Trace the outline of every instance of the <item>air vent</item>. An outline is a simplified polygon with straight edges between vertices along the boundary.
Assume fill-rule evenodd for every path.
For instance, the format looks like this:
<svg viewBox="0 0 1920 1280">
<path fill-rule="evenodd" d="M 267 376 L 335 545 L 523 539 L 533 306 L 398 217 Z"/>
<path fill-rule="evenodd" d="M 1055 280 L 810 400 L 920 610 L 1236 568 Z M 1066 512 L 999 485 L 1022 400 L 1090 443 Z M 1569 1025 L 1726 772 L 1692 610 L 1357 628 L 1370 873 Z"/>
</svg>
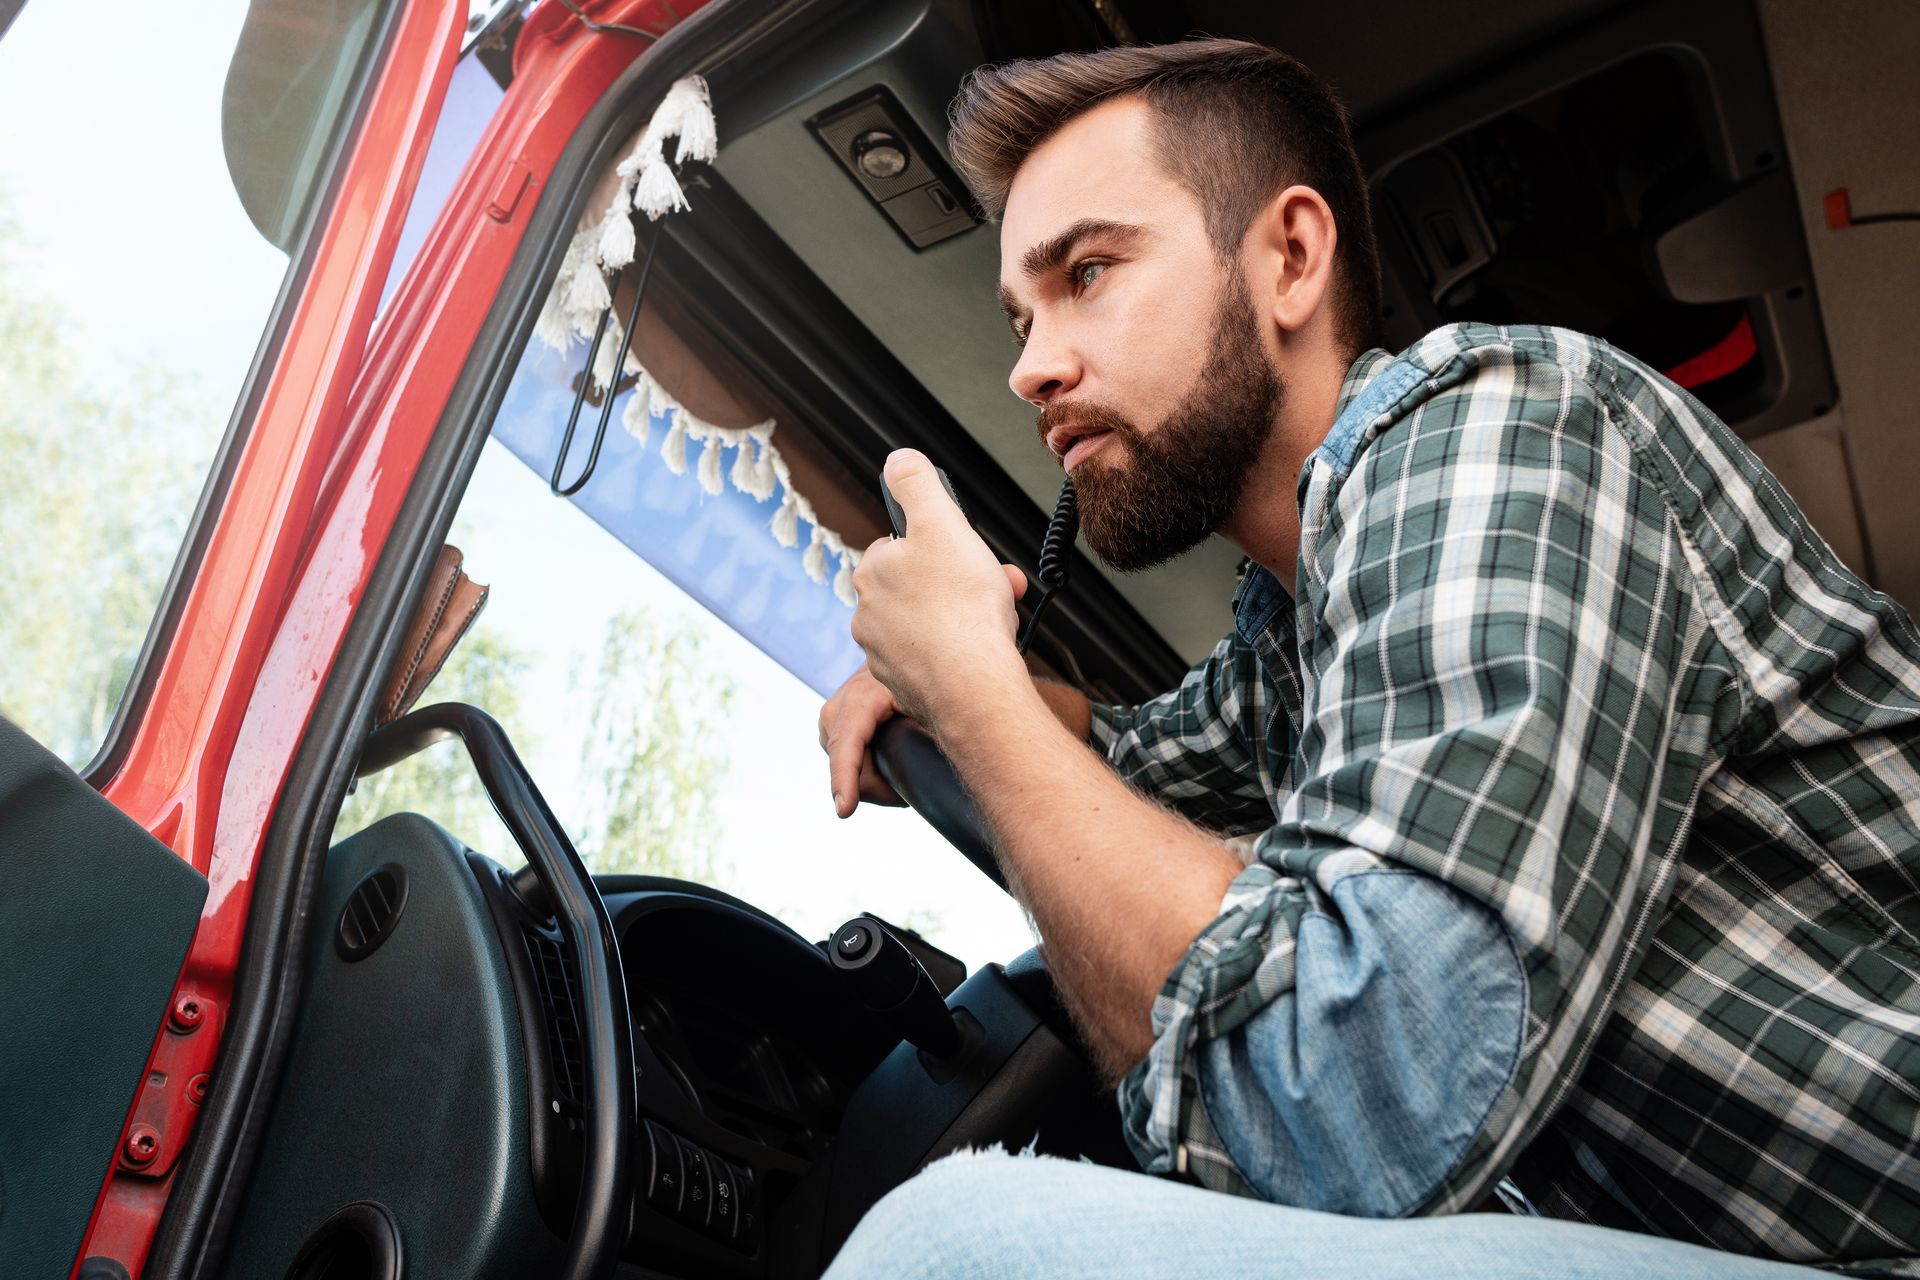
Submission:
<svg viewBox="0 0 1920 1280">
<path fill-rule="evenodd" d="M 378 949 L 394 929 L 406 905 L 407 879 L 404 868 L 389 862 L 366 874 L 349 893 L 336 930 L 336 950 L 349 963 L 363 959 Z"/>
<path fill-rule="evenodd" d="M 585 1095 L 586 1079 L 583 1048 L 580 1033 L 580 1012 L 577 971 L 573 957 L 565 942 L 530 927 L 522 928 L 535 985 L 540 997 L 552 1071 L 555 1102 L 562 1114 L 579 1115 Z"/>
</svg>

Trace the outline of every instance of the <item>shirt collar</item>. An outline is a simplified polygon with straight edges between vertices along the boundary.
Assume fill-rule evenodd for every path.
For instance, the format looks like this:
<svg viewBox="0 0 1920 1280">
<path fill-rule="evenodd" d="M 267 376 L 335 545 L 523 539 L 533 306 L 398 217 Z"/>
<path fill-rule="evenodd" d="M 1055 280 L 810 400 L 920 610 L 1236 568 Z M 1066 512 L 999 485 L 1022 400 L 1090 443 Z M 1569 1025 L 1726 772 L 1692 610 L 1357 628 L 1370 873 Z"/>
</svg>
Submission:
<svg viewBox="0 0 1920 1280">
<path fill-rule="evenodd" d="M 1249 643 L 1268 626 L 1282 605 L 1291 598 L 1288 588 L 1260 565 L 1249 565 L 1233 596 L 1236 629 Z M 1353 362 L 1345 374 L 1332 421 L 1328 425 L 1329 432 L 1362 393 L 1396 359 L 1391 353 L 1379 347 L 1362 352 Z M 1300 483 L 1304 487 L 1306 472 L 1304 468 Z"/>
<path fill-rule="evenodd" d="M 1352 363 L 1345 375 L 1333 419 L 1328 425 L 1329 432 L 1359 396 L 1396 359 L 1393 354 L 1383 349 L 1375 348 L 1361 353 Z"/>
</svg>

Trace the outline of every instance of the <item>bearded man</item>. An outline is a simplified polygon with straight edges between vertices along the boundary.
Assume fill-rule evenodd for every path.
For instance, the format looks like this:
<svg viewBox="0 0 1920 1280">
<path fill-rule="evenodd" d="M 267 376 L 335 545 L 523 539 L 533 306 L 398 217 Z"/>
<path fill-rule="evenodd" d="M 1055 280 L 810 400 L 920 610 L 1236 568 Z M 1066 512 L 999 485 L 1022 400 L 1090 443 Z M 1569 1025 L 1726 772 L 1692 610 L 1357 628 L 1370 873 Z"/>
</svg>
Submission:
<svg viewBox="0 0 1920 1280">
<path fill-rule="evenodd" d="M 1450 325 L 1396 355 L 1374 348 L 1380 284 L 1364 180 L 1338 100 L 1301 65 L 1261 46 L 1208 41 L 1077 54 L 976 71 L 952 111 L 954 159 L 1002 222 L 1001 298 L 1022 350 L 1010 381 L 1078 488 L 1090 547 L 1117 570 L 1159 564 L 1219 532 L 1248 556 L 1233 632 L 1170 693 L 1140 707 L 1106 707 L 1030 678 L 1013 644 L 1019 572 L 997 564 L 917 453 L 895 453 L 886 472 L 912 533 L 866 553 L 853 632 L 870 659 L 820 718 L 839 812 L 887 795 L 866 754 L 876 724 L 904 712 L 932 730 L 976 800 L 1042 937 L 1054 981 L 1119 1093 L 1127 1139 L 1145 1174 L 1002 1155 L 943 1161 L 890 1194 L 855 1231 L 830 1276 L 1721 1277 L 1920 1273 L 1920 643 L 1905 611 L 1845 570 L 1753 454 L 1694 398 L 1607 342 L 1556 329 Z M 1249 863 L 1222 839 L 1254 835 Z"/>
</svg>

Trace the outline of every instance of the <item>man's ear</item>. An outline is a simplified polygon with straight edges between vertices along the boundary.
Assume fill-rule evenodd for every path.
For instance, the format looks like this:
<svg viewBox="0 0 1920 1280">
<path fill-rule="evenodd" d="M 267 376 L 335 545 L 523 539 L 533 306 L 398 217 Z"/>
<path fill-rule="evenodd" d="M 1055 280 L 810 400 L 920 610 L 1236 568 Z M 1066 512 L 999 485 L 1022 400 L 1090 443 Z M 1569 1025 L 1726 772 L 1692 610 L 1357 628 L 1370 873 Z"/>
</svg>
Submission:
<svg viewBox="0 0 1920 1280">
<path fill-rule="evenodd" d="M 1314 188 L 1295 184 L 1278 193 L 1252 221 L 1244 248 L 1256 304 L 1285 335 L 1298 333 L 1329 303 L 1337 244 L 1337 229 L 1330 207 Z"/>
</svg>

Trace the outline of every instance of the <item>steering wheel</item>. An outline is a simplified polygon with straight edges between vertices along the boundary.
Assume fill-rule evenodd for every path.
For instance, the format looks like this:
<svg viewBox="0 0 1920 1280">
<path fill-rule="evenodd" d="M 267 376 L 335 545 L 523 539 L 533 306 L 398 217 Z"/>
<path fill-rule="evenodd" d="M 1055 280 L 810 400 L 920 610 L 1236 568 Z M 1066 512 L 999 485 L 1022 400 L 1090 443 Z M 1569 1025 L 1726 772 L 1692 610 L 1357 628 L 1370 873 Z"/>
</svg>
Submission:
<svg viewBox="0 0 1920 1280">
<path fill-rule="evenodd" d="M 870 744 L 876 767 L 884 779 L 949 842 L 1004 891 L 1007 885 L 978 810 L 952 765 L 926 730 L 908 717 L 894 716 L 878 725 Z"/>
<path fill-rule="evenodd" d="M 441 703 L 407 713 L 370 735 L 357 768 L 358 777 L 377 772 L 435 742 L 451 737 L 461 739 L 490 799 L 536 875 L 577 963 L 588 1086 L 583 1118 L 583 1167 L 578 1201 L 560 1280 L 613 1280 L 627 1237 L 631 1211 L 628 1173 L 637 1129 L 633 1050 L 624 975 L 611 918 L 589 872 L 534 783 L 500 725 L 485 712 L 465 703 Z"/>
</svg>

